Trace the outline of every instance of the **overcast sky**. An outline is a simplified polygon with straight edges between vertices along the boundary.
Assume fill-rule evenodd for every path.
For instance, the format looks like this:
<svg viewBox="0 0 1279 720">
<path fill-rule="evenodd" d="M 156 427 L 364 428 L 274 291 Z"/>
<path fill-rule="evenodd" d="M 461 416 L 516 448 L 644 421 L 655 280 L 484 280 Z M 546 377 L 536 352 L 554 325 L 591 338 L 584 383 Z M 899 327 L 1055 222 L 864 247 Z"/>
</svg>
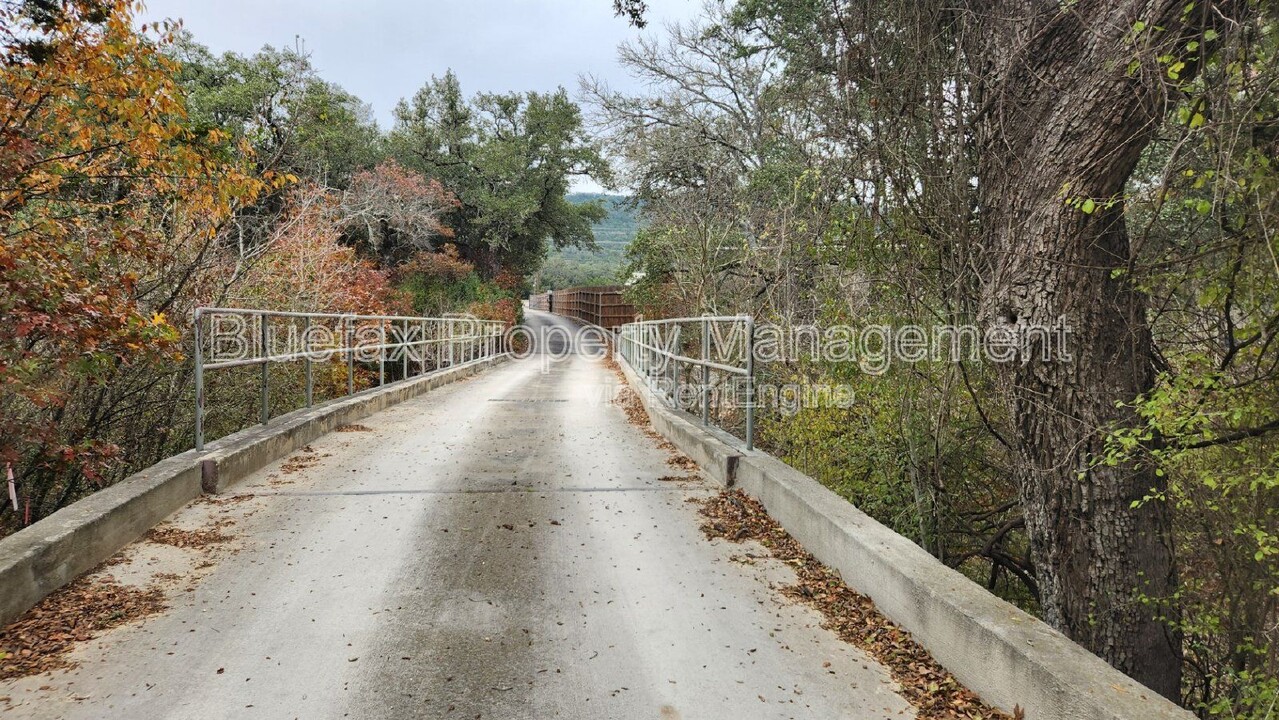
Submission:
<svg viewBox="0 0 1279 720">
<path fill-rule="evenodd" d="M 265 45 L 290 46 L 300 37 L 322 77 L 338 84 L 371 104 L 382 128 L 389 128 L 395 102 L 414 93 L 429 77 L 454 69 L 466 93 L 535 90 L 547 91 L 562 86 L 575 96 L 579 74 L 598 74 L 619 89 L 634 87 L 615 60 L 617 43 L 640 33 L 614 14 L 609 0 L 149 0 L 144 19 L 181 18 L 197 40 L 217 52 L 251 53 Z M 649 32 L 668 21 L 696 16 L 702 0 L 650 0 Z"/>
</svg>

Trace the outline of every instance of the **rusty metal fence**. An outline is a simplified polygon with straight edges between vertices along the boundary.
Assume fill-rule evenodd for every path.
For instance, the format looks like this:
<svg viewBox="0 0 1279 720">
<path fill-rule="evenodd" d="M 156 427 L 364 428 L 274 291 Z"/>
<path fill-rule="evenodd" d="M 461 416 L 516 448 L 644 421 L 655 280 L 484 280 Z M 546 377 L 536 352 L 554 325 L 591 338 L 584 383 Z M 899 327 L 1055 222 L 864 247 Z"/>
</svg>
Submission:
<svg viewBox="0 0 1279 720">
<path fill-rule="evenodd" d="M 623 299 L 623 288 L 616 286 L 593 286 L 568 288 L 530 296 L 529 305 L 531 309 L 547 311 L 572 318 L 610 330 L 614 330 L 635 319 L 635 308 Z"/>
</svg>

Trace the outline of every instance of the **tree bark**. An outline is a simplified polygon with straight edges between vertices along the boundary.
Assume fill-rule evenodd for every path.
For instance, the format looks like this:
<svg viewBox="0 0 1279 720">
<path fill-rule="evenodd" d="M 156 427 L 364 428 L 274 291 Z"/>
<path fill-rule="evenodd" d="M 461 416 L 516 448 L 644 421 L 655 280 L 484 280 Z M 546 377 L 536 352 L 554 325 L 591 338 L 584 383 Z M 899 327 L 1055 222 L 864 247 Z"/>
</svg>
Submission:
<svg viewBox="0 0 1279 720">
<path fill-rule="evenodd" d="M 1161 499 L 1133 504 L 1166 489 L 1165 480 L 1143 465 L 1099 465 L 1107 429 L 1136 420 L 1123 406 L 1153 386 L 1152 344 L 1145 298 L 1130 280 L 1131 253 L 1122 200 L 1124 187 L 1167 109 L 1166 66 L 1154 57 L 1180 49 L 1197 31 L 1193 24 L 1210 6 L 1183 17 L 1184 0 L 1087 1 L 1068 4 L 1038 0 L 972 2 L 965 50 L 978 78 L 975 93 L 980 218 L 988 268 L 982 301 L 984 322 L 1010 330 L 1029 356 L 998 366 L 1016 431 L 1017 472 L 1046 621 L 1138 681 L 1174 701 L 1180 698 L 1181 642 L 1169 605 L 1142 600 L 1168 601 L 1177 587 L 1169 509 Z M 1065 344 L 1045 360 L 1034 328 L 1051 328 L 1063 321 L 1071 328 Z M 1139 20 L 1158 34 L 1133 33 Z"/>
</svg>

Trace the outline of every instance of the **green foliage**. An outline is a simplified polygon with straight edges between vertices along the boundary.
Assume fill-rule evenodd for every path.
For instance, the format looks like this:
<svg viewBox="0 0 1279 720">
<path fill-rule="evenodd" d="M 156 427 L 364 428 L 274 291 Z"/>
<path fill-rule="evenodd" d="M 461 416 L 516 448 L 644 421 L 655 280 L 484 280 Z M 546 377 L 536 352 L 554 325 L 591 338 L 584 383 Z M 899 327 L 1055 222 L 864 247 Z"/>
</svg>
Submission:
<svg viewBox="0 0 1279 720">
<path fill-rule="evenodd" d="M 307 56 L 296 50 L 267 47 L 248 57 L 229 52 L 216 57 L 187 34 L 183 35 L 170 52 L 181 62 L 180 82 L 186 94 L 191 126 L 200 130 L 219 129 L 251 142 L 259 161 L 300 176 L 310 177 L 330 187 L 345 188 L 354 173 L 375 166 L 383 155 L 381 134 L 367 104 L 317 75 Z"/>
<path fill-rule="evenodd" d="M 562 89 L 553 93 L 479 94 L 467 101 L 454 74 L 450 72 L 442 78 L 433 78 L 409 100 L 403 101 L 396 107 L 396 124 L 389 140 L 391 152 L 403 164 L 440 181 L 456 194 L 461 206 L 445 220 L 456 231 L 456 241 L 464 256 L 490 275 L 505 267 L 527 275 L 539 266 L 551 241 L 558 247 L 593 245 L 592 225 L 607 216 L 600 203 L 574 204 L 565 199 L 571 177 L 585 175 L 609 183 L 610 170 L 583 129 L 579 110 Z"/>
</svg>

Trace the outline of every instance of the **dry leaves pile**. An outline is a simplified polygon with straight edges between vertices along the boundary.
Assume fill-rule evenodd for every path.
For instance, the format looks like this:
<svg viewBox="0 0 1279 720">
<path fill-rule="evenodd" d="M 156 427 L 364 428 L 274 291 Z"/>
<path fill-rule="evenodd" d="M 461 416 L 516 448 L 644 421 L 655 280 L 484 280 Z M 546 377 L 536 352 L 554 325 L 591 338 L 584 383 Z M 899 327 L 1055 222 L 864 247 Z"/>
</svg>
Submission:
<svg viewBox="0 0 1279 720">
<path fill-rule="evenodd" d="M 320 457 L 310 445 L 304 447 L 297 453 L 290 457 L 281 465 L 280 470 L 283 474 L 292 474 L 319 465 Z"/>
<path fill-rule="evenodd" d="M 372 429 L 361 424 L 345 424 L 335 428 L 335 432 L 349 433 L 352 432 L 372 432 Z"/>
<path fill-rule="evenodd" d="M 199 549 L 228 542 L 234 538 L 217 529 L 197 530 L 186 530 L 171 526 L 163 525 L 152 529 L 145 534 L 145 539 L 151 542 L 182 548 Z"/>
<path fill-rule="evenodd" d="M 628 383 L 612 351 L 604 359 L 604 366 L 612 371 L 618 379 L 620 387 L 612 402 L 622 408 L 629 422 L 644 430 L 649 437 L 660 441 L 664 440 L 649 427 L 650 418 L 638 394 Z"/>
<path fill-rule="evenodd" d="M 699 479 L 700 468 L 691 458 L 679 451 L 677 447 L 654 430 L 650 423 L 650 418 L 638 394 L 630 385 L 612 353 L 605 359 L 605 365 L 615 373 L 621 386 L 611 402 L 622 408 L 629 422 L 637 427 L 649 438 L 657 443 L 658 448 L 669 453 L 667 461 L 668 465 L 690 475 L 669 475 L 660 477 L 658 481 L 694 481 Z"/>
<path fill-rule="evenodd" d="M 256 498 L 257 496 L 251 492 L 237 495 L 203 495 L 194 502 L 200 504 L 204 504 L 222 507 L 239 504 Z"/>
<path fill-rule="evenodd" d="M 696 472 L 698 469 L 697 463 L 683 453 L 674 452 L 668 460 L 668 465 L 674 468 L 688 472 Z"/>
<path fill-rule="evenodd" d="M 965 688 L 904 631 L 879 613 L 870 599 L 849 589 L 836 573 L 819 562 L 770 517 L 760 503 L 738 491 L 729 491 L 704 500 L 690 499 L 701 505 L 700 513 L 707 519 L 700 526 L 707 538 L 723 538 L 735 542 L 757 540 L 775 557 L 791 565 L 798 576 L 798 583 L 781 589 L 783 595 L 814 607 L 826 617 L 824 627 L 833 631 L 842 639 L 862 649 L 888 668 L 901 689 L 901 693 L 917 710 L 920 720 L 1009 720 L 1009 716 L 984 704 L 975 694 Z"/>
<path fill-rule="evenodd" d="M 74 666 L 66 657 L 76 643 L 91 639 L 106 630 L 162 611 L 166 608 L 164 592 L 157 586 L 141 589 L 120 584 L 112 578 L 86 576 L 51 594 L 16 621 L 0 630 L 0 679 L 22 677 Z"/>
<path fill-rule="evenodd" d="M 660 437 L 649 428 L 650 418 L 640 399 L 638 393 L 628 385 L 624 385 L 617 391 L 612 403 L 621 407 L 630 423 L 645 430 L 646 434 L 655 439 Z"/>
</svg>

